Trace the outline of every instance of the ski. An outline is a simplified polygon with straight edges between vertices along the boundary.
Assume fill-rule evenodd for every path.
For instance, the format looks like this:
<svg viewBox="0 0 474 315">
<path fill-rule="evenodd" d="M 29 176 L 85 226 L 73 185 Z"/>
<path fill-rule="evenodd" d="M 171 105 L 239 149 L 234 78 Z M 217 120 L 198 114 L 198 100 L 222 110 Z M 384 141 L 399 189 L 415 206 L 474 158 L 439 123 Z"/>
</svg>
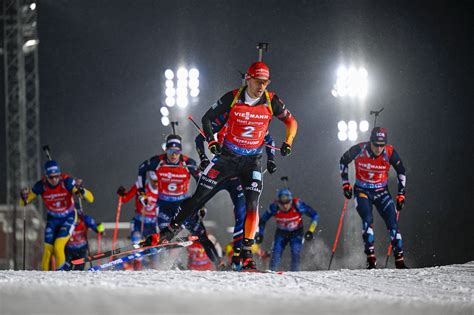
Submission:
<svg viewBox="0 0 474 315">
<path fill-rule="evenodd" d="M 241 272 L 254 273 L 265 273 L 272 274 L 283 275 L 283 272 L 281 271 L 263 270 L 255 269 L 250 269 L 244 270 L 246 269 L 243 269 L 239 271 Z"/>
<path fill-rule="evenodd" d="M 190 246 L 194 241 L 189 240 L 181 242 L 173 243 L 168 243 L 167 246 L 163 246 L 158 248 L 154 247 L 149 247 L 129 254 L 123 257 L 118 258 L 109 262 L 89 268 L 88 271 L 101 271 L 108 268 L 116 266 L 141 258 L 157 254 L 164 251 L 178 248 L 182 248 Z"/>
<path fill-rule="evenodd" d="M 137 244 L 130 245 L 112 250 L 107 251 L 93 255 L 71 261 L 71 264 L 75 265 L 97 260 L 109 257 L 113 257 L 121 254 L 125 254 L 134 253 L 134 252 L 152 248 L 165 247 L 171 245 L 176 244 L 180 242 L 193 241 L 197 240 L 199 238 L 196 236 L 189 236 L 187 237 L 179 237 L 175 238 L 172 242 L 158 244 L 158 245 L 142 247 Z"/>
</svg>

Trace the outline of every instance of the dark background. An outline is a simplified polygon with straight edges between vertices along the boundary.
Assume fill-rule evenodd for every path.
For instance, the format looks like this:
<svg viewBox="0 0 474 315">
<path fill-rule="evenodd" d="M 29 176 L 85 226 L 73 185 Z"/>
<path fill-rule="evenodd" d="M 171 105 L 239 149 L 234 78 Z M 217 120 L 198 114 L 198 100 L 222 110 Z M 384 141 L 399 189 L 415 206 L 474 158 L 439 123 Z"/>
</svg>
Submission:
<svg viewBox="0 0 474 315">
<path fill-rule="evenodd" d="M 201 92 L 198 103 L 183 110 L 173 109 L 172 116 L 180 122 L 178 130 L 191 145 L 196 131 L 183 117 L 190 113 L 199 118 L 218 97 L 241 84 L 237 70 L 245 71 L 250 63 L 257 59 L 256 42 L 270 42 L 270 51 L 263 57 L 271 68 L 272 82 L 269 88 L 282 98 L 300 123 L 292 157 L 277 157 L 279 169 L 275 175 L 265 175 L 265 187 L 260 201 L 264 209 L 272 199 L 283 175 L 289 176 L 291 189 L 320 213 L 318 241 L 325 246 L 324 256 L 332 245 L 343 202 L 338 166 L 339 157 L 353 143 L 337 141 L 337 121 L 366 118 L 372 124 L 371 109 L 385 108 L 379 119 L 379 124 L 389 129 L 389 140 L 399 152 L 407 169 L 407 203 L 400 220 L 408 264 L 416 267 L 465 262 L 474 259 L 473 173 L 471 164 L 473 159 L 472 87 L 473 77 L 473 11 L 468 2 L 398 1 L 76 1 L 43 0 L 39 3 L 41 142 L 50 145 L 64 172 L 83 178 L 96 197 L 96 202 L 85 210 L 101 221 L 114 221 L 117 200 L 115 192 L 119 185 L 131 186 L 135 180 L 138 164 L 161 151 L 161 143 L 171 128 L 161 126 L 159 110 L 164 100 L 164 69 L 196 66 L 200 71 Z M 330 92 L 335 80 L 335 72 L 340 63 L 366 66 L 369 74 L 369 92 L 365 105 L 332 97 Z M 210 201 L 208 219 L 219 222 L 220 227 L 213 229 L 223 244 L 231 238 L 223 229 L 232 224 L 231 205 L 226 193 L 220 193 L 215 201 Z M 360 223 L 350 202 L 348 219 L 358 227 L 350 233 L 347 228 L 342 243 L 357 239 L 355 247 L 342 249 L 337 255 L 361 252 Z M 383 223 L 377 217 L 376 226 L 379 254 L 384 253 L 388 241 Z M 284 127 L 277 119 L 270 128 L 279 144 L 284 138 Z M 122 213 L 122 221 L 130 220 L 133 212 L 131 204 Z M 274 228 L 268 225 L 265 244 L 269 249 Z M 5 156 L 1 155 L 2 177 L 5 178 Z M 185 154 L 198 158 L 190 145 Z M 1 181 L 2 198 L 4 203 L 5 181 Z M 391 186 L 394 193 L 396 183 L 393 179 Z M 2 137 L 1 148 L 6 148 Z"/>
</svg>

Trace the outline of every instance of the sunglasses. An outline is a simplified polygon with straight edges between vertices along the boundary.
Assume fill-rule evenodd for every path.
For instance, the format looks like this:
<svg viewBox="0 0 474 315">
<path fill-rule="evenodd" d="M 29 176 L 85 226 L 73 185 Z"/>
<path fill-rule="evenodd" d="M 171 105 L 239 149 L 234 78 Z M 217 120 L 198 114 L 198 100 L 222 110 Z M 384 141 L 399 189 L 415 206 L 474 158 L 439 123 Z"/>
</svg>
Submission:
<svg viewBox="0 0 474 315">
<path fill-rule="evenodd" d="M 58 179 L 62 176 L 60 175 L 52 175 L 50 176 L 46 176 L 50 179 Z"/>
<path fill-rule="evenodd" d="M 167 151 L 166 149 L 167 154 L 181 154 L 181 150 L 172 149 L 168 149 Z"/>
<path fill-rule="evenodd" d="M 372 141 L 372 145 L 374 145 L 376 147 L 382 148 L 386 145 L 384 144 L 382 144 L 374 143 Z"/>
</svg>

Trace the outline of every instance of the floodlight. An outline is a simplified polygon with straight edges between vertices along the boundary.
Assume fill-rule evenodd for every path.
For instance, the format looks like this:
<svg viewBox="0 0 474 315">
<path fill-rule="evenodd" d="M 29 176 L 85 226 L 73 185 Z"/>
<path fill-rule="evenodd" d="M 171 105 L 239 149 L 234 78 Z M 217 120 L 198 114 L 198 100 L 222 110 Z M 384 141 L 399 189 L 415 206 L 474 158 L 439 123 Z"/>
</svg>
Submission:
<svg viewBox="0 0 474 315">
<path fill-rule="evenodd" d="M 341 120 L 340 122 L 339 120 L 337 127 L 338 125 L 338 130 L 344 132 L 346 132 L 348 128 L 347 124 L 346 123 L 346 122 Z"/>
<path fill-rule="evenodd" d="M 357 140 L 358 137 L 357 132 L 358 131 L 352 130 L 349 129 L 348 134 L 348 138 L 350 141 L 354 141 Z"/>
<path fill-rule="evenodd" d="M 161 123 L 162 121 L 163 126 L 168 126 L 170 123 L 170 121 L 168 117 L 166 116 L 165 116 L 161 118 Z"/>
<path fill-rule="evenodd" d="M 175 105 L 176 101 L 174 97 L 167 97 L 165 101 L 165 104 L 169 107 L 173 107 Z"/>
<path fill-rule="evenodd" d="M 359 123 L 359 127 L 360 131 L 364 132 L 368 131 L 369 127 L 369 122 L 365 120 L 363 120 Z"/>
<path fill-rule="evenodd" d="M 199 95 L 200 91 L 200 90 L 196 88 L 197 89 L 191 89 L 190 94 L 191 97 L 197 97 Z"/>
<path fill-rule="evenodd" d="M 187 88 L 188 84 L 188 80 L 186 79 L 178 79 L 177 83 L 177 87 L 180 88 Z"/>
<path fill-rule="evenodd" d="M 194 68 L 193 68 L 189 70 L 189 78 L 192 79 L 198 79 L 199 75 L 199 73 L 198 69 Z"/>
<path fill-rule="evenodd" d="M 178 96 L 176 102 L 179 107 L 184 108 L 187 106 L 189 102 L 187 97 L 185 96 Z"/>
<path fill-rule="evenodd" d="M 189 88 L 192 89 L 197 89 L 199 86 L 199 80 L 197 79 L 190 79 L 188 83 Z"/>
<path fill-rule="evenodd" d="M 339 131 L 338 134 L 338 138 L 342 143 L 342 141 L 346 141 L 347 139 L 347 133 L 344 131 Z"/>
<path fill-rule="evenodd" d="M 173 97 L 175 96 L 177 91 L 176 90 L 175 88 L 166 88 L 165 93 L 166 96 L 169 97 Z"/>
<path fill-rule="evenodd" d="M 168 69 L 165 71 L 165 75 L 166 79 L 171 80 L 173 80 L 174 76 L 174 72 L 172 70 Z"/>
<path fill-rule="evenodd" d="M 351 121 L 348 122 L 348 130 L 351 131 L 357 131 L 357 125 L 356 121 L 351 120 Z"/>
<path fill-rule="evenodd" d="M 165 86 L 167 87 L 165 88 L 172 88 L 174 87 L 174 83 L 173 80 L 166 80 Z"/>
<path fill-rule="evenodd" d="M 160 109 L 160 113 L 164 116 L 168 116 L 169 115 L 169 111 L 167 107 L 161 107 Z"/>
<path fill-rule="evenodd" d="M 187 79 L 188 75 L 188 70 L 185 68 L 179 68 L 177 72 L 177 76 L 178 80 L 183 79 L 183 80 Z"/>
</svg>

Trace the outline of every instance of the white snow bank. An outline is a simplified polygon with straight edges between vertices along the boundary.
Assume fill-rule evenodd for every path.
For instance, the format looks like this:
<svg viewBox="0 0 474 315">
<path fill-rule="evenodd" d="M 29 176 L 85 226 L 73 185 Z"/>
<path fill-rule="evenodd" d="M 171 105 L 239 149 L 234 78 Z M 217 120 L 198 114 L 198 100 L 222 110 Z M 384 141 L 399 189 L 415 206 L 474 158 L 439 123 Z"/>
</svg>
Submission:
<svg viewBox="0 0 474 315">
<path fill-rule="evenodd" d="M 386 315 L 429 314 L 474 314 L 474 261 L 468 264 L 430 268 L 403 270 L 384 269 L 378 270 L 353 270 L 298 272 L 289 272 L 282 275 L 253 273 L 173 271 L 159 271 L 151 270 L 136 272 L 51 272 L 29 271 L 0 271 L 0 315 L 19 314 L 240 314 L 382 314 Z"/>
</svg>

